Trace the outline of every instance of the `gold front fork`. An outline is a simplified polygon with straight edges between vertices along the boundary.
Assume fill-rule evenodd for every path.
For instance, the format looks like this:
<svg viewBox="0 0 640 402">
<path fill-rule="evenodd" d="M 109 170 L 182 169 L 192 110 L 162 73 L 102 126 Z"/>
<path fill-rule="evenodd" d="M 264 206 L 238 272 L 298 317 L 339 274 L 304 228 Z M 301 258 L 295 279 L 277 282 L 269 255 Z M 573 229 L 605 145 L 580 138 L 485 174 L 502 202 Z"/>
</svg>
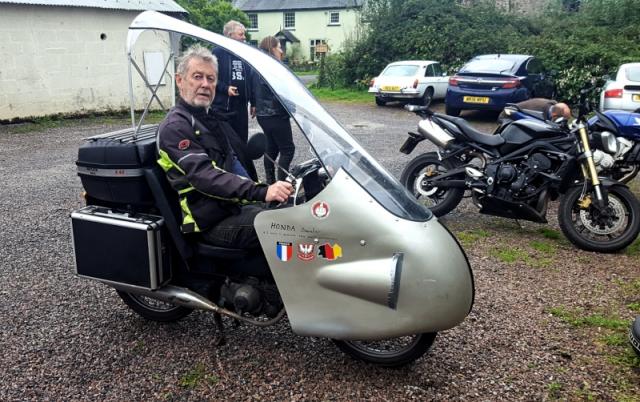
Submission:
<svg viewBox="0 0 640 402">
<path fill-rule="evenodd" d="M 601 184 L 598 175 L 594 161 L 592 152 L 590 149 L 588 134 L 584 123 L 579 123 L 578 130 L 584 153 L 586 160 L 586 169 L 583 163 L 582 167 L 582 171 L 585 179 L 590 178 L 591 181 L 594 187 L 596 198 L 599 203 L 603 203 L 604 199 L 602 195 L 600 184 Z"/>
</svg>

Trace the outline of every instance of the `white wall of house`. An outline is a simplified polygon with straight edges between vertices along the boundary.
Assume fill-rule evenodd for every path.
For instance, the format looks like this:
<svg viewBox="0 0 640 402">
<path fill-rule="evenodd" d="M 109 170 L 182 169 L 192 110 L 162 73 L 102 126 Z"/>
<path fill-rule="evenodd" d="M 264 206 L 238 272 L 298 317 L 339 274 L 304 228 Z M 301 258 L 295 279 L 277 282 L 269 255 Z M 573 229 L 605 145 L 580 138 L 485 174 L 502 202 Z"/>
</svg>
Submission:
<svg viewBox="0 0 640 402">
<path fill-rule="evenodd" d="M 94 111 L 120 110 L 130 108 L 126 48 L 127 27 L 139 12 L 135 11 L 114 10 L 73 7 L 33 6 L 4 4 L 0 6 L 0 101 L 0 120 L 57 114 L 70 114 Z M 145 34 L 143 40 L 147 44 L 135 48 L 161 52 L 166 62 L 169 52 L 169 44 L 165 35 Z M 141 80 L 136 80 L 136 108 L 143 108 L 150 97 Z M 159 92 L 161 100 L 170 106 L 171 81 L 167 79 L 166 84 Z M 142 60 L 139 65 L 144 69 Z"/>
<path fill-rule="evenodd" d="M 300 42 L 301 56 L 308 60 L 310 56 L 310 40 L 325 40 L 329 47 L 329 54 L 342 50 L 345 40 L 351 39 L 356 35 L 359 24 L 359 10 L 351 9 L 337 9 L 333 10 L 295 10 L 295 29 L 287 28 Z M 250 29 L 251 39 L 259 41 L 266 36 L 274 35 L 284 28 L 284 15 L 283 11 L 272 12 L 257 12 L 258 19 L 258 30 Z M 330 12 L 339 12 L 340 22 L 337 26 L 330 23 Z"/>
</svg>

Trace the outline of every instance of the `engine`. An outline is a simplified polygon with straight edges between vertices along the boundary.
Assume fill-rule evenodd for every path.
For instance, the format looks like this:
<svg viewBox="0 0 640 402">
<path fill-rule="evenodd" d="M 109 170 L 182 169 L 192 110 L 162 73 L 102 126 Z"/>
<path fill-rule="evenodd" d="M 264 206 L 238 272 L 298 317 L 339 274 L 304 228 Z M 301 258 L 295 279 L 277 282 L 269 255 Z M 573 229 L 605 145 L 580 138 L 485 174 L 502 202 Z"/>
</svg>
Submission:
<svg viewBox="0 0 640 402">
<path fill-rule="evenodd" d="M 270 317 L 275 317 L 283 306 L 282 302 L 276 286 L 253 277 L 249 277 L 241 282 L 232 282 L 228 280 L 224 283 L 220 289 L 220 305 L 235 311 L 239 314 L 248 313 L 252 315 L 257 316 L 264 314 Z"/>
<path fill-rule="evenodd" d="M 489 164 L 486 169 L 487 194 L 491 194 L 496 197 L 510 201 L 516 200 L 525 201 L 537 195 L 542 184 L 553 174 L 556 163 L 549 157 L 542 153 L 534 153 L 527 157 L 515 162 L 504 162 L 496 164 Z"/>
</svg>

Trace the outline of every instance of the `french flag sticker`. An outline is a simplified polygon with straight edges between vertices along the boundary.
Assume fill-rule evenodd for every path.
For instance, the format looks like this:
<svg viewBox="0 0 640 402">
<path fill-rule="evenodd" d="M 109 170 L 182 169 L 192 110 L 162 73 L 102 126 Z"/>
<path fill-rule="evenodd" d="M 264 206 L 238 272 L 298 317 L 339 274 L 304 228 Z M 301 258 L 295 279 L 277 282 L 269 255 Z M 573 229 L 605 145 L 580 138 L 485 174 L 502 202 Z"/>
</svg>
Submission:
<svg viewBox="0 0 640 402">
<path fill-rule="evenodd" d="M 277 246 L 276 253 L 277 251 L 277 256 L 281 261 L 285 262 L 291 260 L 293 253 L 293 244 L 290 242 L 277 242 Z"/>
</svg>

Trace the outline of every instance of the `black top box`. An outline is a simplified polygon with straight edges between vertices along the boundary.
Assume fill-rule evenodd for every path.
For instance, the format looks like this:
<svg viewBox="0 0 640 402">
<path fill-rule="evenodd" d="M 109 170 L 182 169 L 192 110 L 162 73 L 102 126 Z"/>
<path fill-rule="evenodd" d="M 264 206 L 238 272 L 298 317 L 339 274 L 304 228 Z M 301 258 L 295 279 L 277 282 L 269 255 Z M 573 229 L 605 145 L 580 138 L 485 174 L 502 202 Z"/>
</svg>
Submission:
<svg viewBox="0 0 640 402">
<path fill-rule="evenodd" d="M 111 203 L 137 205 L 149 205 L 153 204 L 153 198 L 144 176 L 144 168 L 154 167 L 157 159 L 156 148 L 156 133 L 159 125 L 144 125 L 135 133 L 134 129 L 125 129 L 87 138 L 85 143 L 78 149 L 77 171 L 87 195 L 93 198 Z"/>
</svg>

